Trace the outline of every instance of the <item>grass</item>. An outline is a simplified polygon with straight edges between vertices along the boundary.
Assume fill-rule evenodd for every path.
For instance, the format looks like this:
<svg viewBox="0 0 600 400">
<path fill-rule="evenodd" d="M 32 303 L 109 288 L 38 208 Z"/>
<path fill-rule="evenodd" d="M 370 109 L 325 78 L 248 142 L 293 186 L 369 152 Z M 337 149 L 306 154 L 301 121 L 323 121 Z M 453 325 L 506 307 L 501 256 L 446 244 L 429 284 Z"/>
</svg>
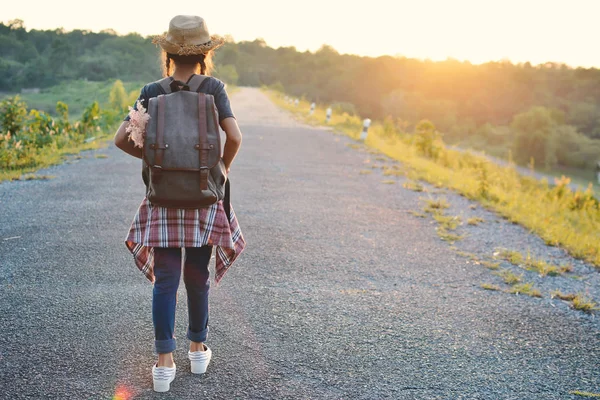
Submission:
<svg viewBox="0 0 600 400">
<path fill-rule="evenodd" d="M 440 226 L 436 229 L 436 231 L 439 237 L 443 240 L 452 244 L 457 241 L 464 239 L 464 235 L 460 235 L 449 232 L 444 228 L 444 227 Z"/>
<path fill-rule="evenodd" d="M 535 259 L 528 253 L 525 258 L 520 252 L 506 249 L 501 249 L 501 250 L 493 254 L 509 262 L 514 265 L 523 267 L 528 270 L 537 272 L 541 277 L 550 276 L 557 276 L 573 270 L 573 267 L 569 265 L 558 266 L 550 264 L 543 260 L 539 259 Z"/>
<path fill-rule="evenodd" d="M 95 158 L 99 159 L 103 159 L 108 158 L 108 155 L 104 154 L 97 154 L 96 153 Z"/>
<path fill-rule="evenodd" d="M 486 260 L 480 259 L 476 254 L 462 251 L 455 249 L 456 254 L 470 259 L 476 263 L 484 266 L 489 269 L 494 270 L 495 270 L 499 269 L 500 263 L 498 262 L 494 262 Z"/>
<path fill-rule="evenodd" d="M 410 214 L 417 217 L 422 218 L 426 218 L 427 216 L 426 214 L 420 213 L 416 211 L 409 211 Z"/>
<path fill-rule="evenodd" d="M 403 187 L 410 190 L 418 192 L 422 192 L 425 190 L 423 186 L 423 185 L 418 182 L 412 181 L 408 181 L 403 184 Z"/>
<path fill-rule="evenodd" d="M 443 212 L 443 210 L 448 208 L 451 206 L 450 205 L 445 198 L 440 198 L 438 199 L 426 199 L 426 206 L 424 207 L 424 211 L 431 214 L 437 214 Z"/>
<path fill-rule="evenodd" d="M 504 282 L 510 285 L 513 285 L 518 283 L 522 281 L 523 274 L 519 275 L 514 274 L 513 272 L 507 269 L 503 269 L 499 271 L 494 273 L 502 278 L 503 278 Z"/>
<path fill-rule="evenodd" d="M 27 181 L 32 180 L 49 180 L 55 178 L 55 176 L 53 175 L 39 175 L 33 174 L 29 173 L 31 174 L 26 174 L 21 176 L 16 180 L 23 180 Z"/>
<path fill-rule="evenodd" d="M 472 217 L 467 220 L 467 224 L 469 225 L 476 226 L 482 223 L 486 221 L 482 218 L 478 217 Z"/>
<path fill-rule="evenodd" d="M 488 290 L 501 291 L 501 288 L 498 286 L 493 284 L 487 283 L 482 283 L 480 286 L 485 289 Z"/>
<path fill-rule="evenodd" d="M 533 282 L 529 282 L 531 283 L 517 283 L 512 286 L 509 290 L 508 292 L 510 293 L 517 294 L 524 294 L 528 295 L 532 297 L 542 297 L 542 296 L 541 292 L 537 289 L 533 288 Z"/>
<path fill-rule="evenodd" d="M 441 214 L 434 214 L 433 217 L 439 224 L 442 227 L 447 230 L 455 230 L 461 223 L 461 218 L 458 216 L 449 216 Z"/>
<path fill-rule="evenodd" d="M 571 300 L 571 304 L 574 309 L 586 312 L 590 312 L 594 310 L 598 310 L 600 309 L 595 302 L 584 294 L 579 293 Z"/>
<path fill-rule="evenodd" d="M 569 301 L 574 309 L 586 312 L 591 312 L 600 309 L 594 301 L 583 293 L 563 293 L 558 289 L 551 292 L 551 298 L 557 297 L 562 300 Z"/>
<path fill-rule="evenodd" d="M 105 109 L 114 80 L 98 82 L 94 81 L 74 80 L 43 89 L 37 94 L 18 94 L 22 99 L 26 101 L 28 108 L 47 112 L 51 115 L 56 116 L 56 105 L 57 101 L 61 101 L 65 103 L 69 106 L 69 113 L 72 119 L 78 118 L 82 113 L 85 107 L 97 100 L 101 107 Z M 146 82 L 122 82 L 127 93 L 135 91 L 139 94 L 139 92 Z M 19 93 L 6 93 L 4 97 L 9 97 Z"/>
<path fill-rule="evenodd" d="M 600 393 L 595 393 L 583 391 L 576 390 L 574 391 L 569 391 L 569 394 L 571 394 L 580 396 L 585 397 L 600 398 Z"/>
<path fill-rule="evenodd" d="M 432 215 L 434 219 L 438 224 L 436 228 L 436 232 L 441 239 L 452 244 L 464 238 L 464 235 L 460 235 L 450 232 L 457 228 L 461 221 L 459 217 L 448 216 L 444 214 L 444 210 L 450 207 L 450 205 L 445 198 L 438 198 L 436 199 L 423 199 L 426 203 L 423 209 L 424 212 Z"/>
<path fill-rule="evenodd" d="M 498 252 L 494 253 L 494 255 L 500 257 L 500 258 L 510 262 L 511 264 L 519 266 L 523 261 L 524 257 L 523 256 L 520 252 L 512 250 L 502 249 Z"/>
<path fill-rule="evenodd" d="M 76 154 L 82 151 L 104 148 L 108 147 L 108 141 L 112 138 L 112 134 L 102 134 L 97 136 L 95 141 L 87 143 L 79 144 L 71 143 L 60 149 L 45 147 L 37 150 L 35 154 L 31 156 L 27 167 L 11 169 L 0 169 L 0 182 L 7 180 L 20 180 L 23 175 L 54 165 L 62 163 L 68 155 Z"/>
<path fill-rule="evenodd" d="M 487 268 L 492 270 L 496 270 L 499 269 L 500 263 L 498 262 L 493 262 L 485 260 L 482 260 L 481 263 L 483 265 Z"/>
<path fill-rule="evenodd" d="M 557 297 L 562 300 L 571 301 L 576 297 L 576 294 L 565 294 L 560 291 L 561 290 L 556 290 L 552 292 L 551 293 L 551 297 Z"/>
<path fill-rule="evenodd" d="M 582 187 L 586 187 L 591 181 L 593 184 L 593 188 L 596 193 L 600 193 L 600 182 L 599 184 L 595 175 L 595 171 L 588 169 L 583 170 L 577 168 L 556 166 L 552 169 L 539 171 L 547 174 L 559 178 L 564 175 L 569 176 L 574 184 L 580 185 Z"/>
<path fill-rule="evenodd" d="M 386 129 L 381 122 L 373 121 L 365 145 L 380 152 L 384 155 L 401 162 L 406 169 L 410 169 L 412 179 L 430 182 L 437 187 L 449 188 L 501 215 L 510 221 L 520 224 L 539 236 L 549 245 L 564 247 L 572 255 L 600 267 L 600 208 L 593 196 L 593 190 L 572 192 L 563 179 L 551 183 L 520 175 L 512 164 L 500 166 L 490 162 L 485 158 L 468 151 L 462 152 L 441 146 L 435 156 L 424 156 L 414 139 L 417 135 Z M 312 123 L 325 124 L 325 107 L 318 106 L 313 115 L 308 117 L 309 102 L 301 101 L 298 107 L 287 105 L 283 99 L 283 94 L 268 92 L 275 103 Z M 358 140 L 362 125 L 361 117 L 346 114 L 334 114 L 328 125 L 354 139 Z"/>
<path fill-rule="evenodd" d="M 404 171 L 393 168 L 389 168 L 389 167 L 384 169 L 383 174 L 385 176 L 403 176 L 407 174 Z M 422 186 L 420 183 L 416 182 L 414 182 L 415 184 L 415 186 Z"/>
<path fill-rule="evenodd" d="M 527 269 L 532 270 L 538 272 L 540 276 L 555 276 L 563 274 L 563 273 L 572 271 L 573 267 L 569 265 L 561 266 L 556 266 L 548 263 L 543 260 L 534 259 L 528 254 L 524 261 L 524 263 Z"/>
</svg>

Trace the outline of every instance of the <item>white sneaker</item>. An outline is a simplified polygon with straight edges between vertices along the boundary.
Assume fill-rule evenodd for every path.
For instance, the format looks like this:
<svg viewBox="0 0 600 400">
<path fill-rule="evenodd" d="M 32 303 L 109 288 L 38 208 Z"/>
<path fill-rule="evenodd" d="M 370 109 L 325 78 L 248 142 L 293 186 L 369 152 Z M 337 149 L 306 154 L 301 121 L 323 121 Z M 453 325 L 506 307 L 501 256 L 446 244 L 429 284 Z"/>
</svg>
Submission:
<svg viewBox="0 0 600 400">
<path fill-rule="evenodd" d="M 159 392 L 165 392 L 169 391 L 170 387 L 170 383 L 174 380 L 176 373 L 176 366 L 174 363 L 173 367 L 167 367 L 165 366 L 157 367 L 157 363 L 155 363 L 152 368 L 154 391 Z"/>
<path fill-rule="evenodd" d="M 209 363 L 212 355 L 212 351 L 204 343 L 205 351 L 198 351 L 194 352 L 188 351 L 188 357 L 191 363 L 191 372 L 195 374 L 201 374 L 205 373 Z"/>
</svg>

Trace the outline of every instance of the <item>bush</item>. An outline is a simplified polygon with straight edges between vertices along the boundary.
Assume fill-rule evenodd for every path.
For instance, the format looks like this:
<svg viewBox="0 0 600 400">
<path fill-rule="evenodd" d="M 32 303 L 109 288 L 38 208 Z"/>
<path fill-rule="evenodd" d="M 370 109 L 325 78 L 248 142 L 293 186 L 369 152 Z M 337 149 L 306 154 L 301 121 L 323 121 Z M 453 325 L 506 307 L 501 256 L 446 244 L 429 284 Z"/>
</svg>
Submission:
<svg viewBox="0 0 600 400">
<path fill-rule="evenodd" d="M 352 104 L 347 102 L 338 102 L 331 104 L 332 112 L 336 114 L 341 115 L 345 113 L 351 116 L 353 116 L 357 115 L 356 107 Z"/>
<path fill-rule="evenodd" d="M 100 117 L 100 108 L 97 100 L 89 106 L 84 110 L 81 120 L 78 126 L 78 133 L 83 136 L 90 135 L 95 132 L 99 129 Z"/>
<path fill-rule="evenodd" d="M 436 129 L 434 124 L 428 120 L 422 120 L 417 125 L 415 129 L 415 134 L 414 143 L 418 151 L 423 155 L 436 160 L 444 148 L 444 144 L 441 138 L 441 134 Z"/>
<path fill-rule="evenodd" d="M 275 83 L 271 84 L 268 88 L 272 90 L 274 90 L 280 93 L 285 93 L 285 89 L 282 83 L 278 81 Z"/>
<path fill-rule="evenodd" d="M 19 96 L 16 96 L 7 98 L 0 103 L 0 125 L 2 132 L 6 133 L 10 132 L 16 135 L 21 131 L 27 114 L 27 106 L 25 102 L 21 100 Z"/>
</svg>

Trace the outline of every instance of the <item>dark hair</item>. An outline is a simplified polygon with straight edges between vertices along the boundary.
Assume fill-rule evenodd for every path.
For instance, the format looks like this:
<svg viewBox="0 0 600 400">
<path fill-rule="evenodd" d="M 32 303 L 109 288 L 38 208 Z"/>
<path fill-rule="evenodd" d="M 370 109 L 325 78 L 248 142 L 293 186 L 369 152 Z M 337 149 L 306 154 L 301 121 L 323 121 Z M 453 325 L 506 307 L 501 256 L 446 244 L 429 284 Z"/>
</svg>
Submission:
<svg viewBox="0 0 600 400">
<path fill-rule="evenodd" d="M 161 55 L 163 62 L 163 75 L 166 77 L 171 75 L 172 71 L 172 67 L 171 60 L 176 64 L 189 65 L 196 65 L 196 73 L 209 76 L 213 68 L 212 57 L 212 51 L 206 54 L 192 55 L 181 55 L 165 52 L 167 51 L 162 50 Z"/>
</svg>

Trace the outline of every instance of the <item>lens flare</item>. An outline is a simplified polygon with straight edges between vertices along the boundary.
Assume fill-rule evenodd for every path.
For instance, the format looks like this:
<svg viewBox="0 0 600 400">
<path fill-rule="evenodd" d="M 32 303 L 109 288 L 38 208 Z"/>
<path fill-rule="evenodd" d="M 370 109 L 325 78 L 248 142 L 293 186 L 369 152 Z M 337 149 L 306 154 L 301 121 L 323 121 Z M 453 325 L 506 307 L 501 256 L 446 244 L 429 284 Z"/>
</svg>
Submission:
<svg viewBox="0 0 600 400">
<path fill-rule="evenodd" d="M 118 385 L 115 391 L 115 395 L 113 396 L 113 400 L 128 400 L 132 398 L 132 394 L 130 390 L 126 387 L 122 385 Z"/>
</svg>

